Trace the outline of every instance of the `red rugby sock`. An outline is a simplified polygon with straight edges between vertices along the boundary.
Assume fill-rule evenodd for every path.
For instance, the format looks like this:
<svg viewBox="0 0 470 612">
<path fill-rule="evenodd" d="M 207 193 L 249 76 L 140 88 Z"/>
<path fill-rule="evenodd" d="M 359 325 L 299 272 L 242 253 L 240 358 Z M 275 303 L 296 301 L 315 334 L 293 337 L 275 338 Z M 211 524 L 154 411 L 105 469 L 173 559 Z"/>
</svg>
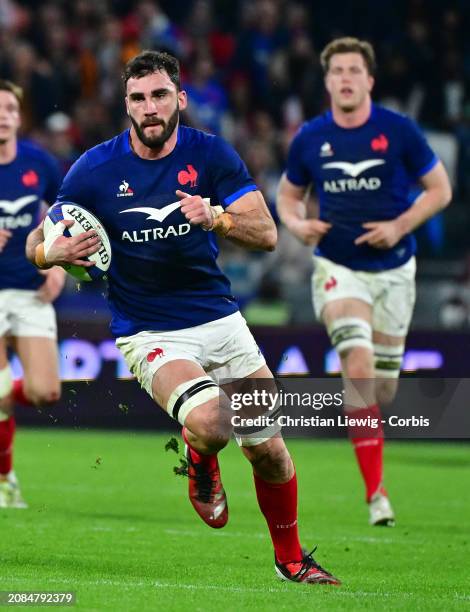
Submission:
<svg viewBox="0 0 470 612">
<path fill-rule="evenodd" d="M 12 469 L 13 444 L 15 429 L 15 419 L 11 415 L 8 419 L 0 421 L 0 475 L 4 476 L 9 473 Z"/>
<path fill-rule="evenodd" d="M 254 479 L 259 506 L 267 522 L 277 559 L 281 563 L 286 563 L 292 561 L 300 561 L 303 557 L 299 540 L 297 520 L 297 480 L 295 472 L 293 476 L 287 483 L 268 483 L 254 473 Z"/>
<path fill-rule="evenodd" d="M 383 474 L 383 449 L 384 445 L 383 432 L 383 427 L 381 421 L 381 413 L 378 405 L 373 405 L 366 408 L 346 412 L 350 418 L 365 419 L 364 424 L 360 425 L 349 426 L 349 433 L 354 449 L 359 467 L 361 473 L 366 487 L 366 501 L 369 502 L 372 496 L 379 491 L 385 494 L 385 491 L 382 486 Z M 377 428 L 371 425 L 377 423 Z"/>
</svg>

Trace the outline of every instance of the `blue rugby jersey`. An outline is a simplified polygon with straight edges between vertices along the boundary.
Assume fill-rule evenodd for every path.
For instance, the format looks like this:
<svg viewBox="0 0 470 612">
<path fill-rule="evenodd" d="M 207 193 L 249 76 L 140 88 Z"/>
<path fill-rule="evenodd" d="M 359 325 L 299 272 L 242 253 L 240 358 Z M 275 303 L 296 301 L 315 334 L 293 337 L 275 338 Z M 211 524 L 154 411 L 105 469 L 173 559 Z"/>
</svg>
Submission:
<svg viewBox="0 0 470 612">
<path fill-rule="evenodd" d="M 206 232 L 199 226 L 191 226 L 180 210 L 180 200 L 175 193 L 178 188 L 187 193 L 210 198 L 211 204 L 226 207 L 246 193 L 257 189 L 244 164 L 232 147 L 219 138 L 191 128 L 179 126 L 176 148 L 166 157 L 156 160 L 146 160 L 139 157 L 130 149 L 129 130 L 87 152 L 74 164 L 65 178 L 58 197 L 59 201 L 71 201 L 87 208 L 101 220 L 109 235 L 112 248 L 112 261 L 108 276 L 108 296 L 112 315 L 111 330 L 115 336 L 125 336 L 144 331 L 161 331 L 188 328 L 227 316 L 239 310 L 236 301 L 231 294 L 230 284 L 217 265 L 218 246 L 214 232 Z"/>
<path fill-rule="evenodd" d="M 417 125 L 409 118 L 373 104 L 371 114 L 364 124 L 356 128 L 342 128 L 334 122 L 331 111 L 305 123 L 294 138 L 289 151 L 286 174 L 289 181 L 298 186 L 305 186 L 313 184 L 319 199 L 320 219 L 332 224 L 332 228 L 321 240 L 315 252 L 335 262 L 356 270 L 375 271 L 394 268 L 404 264 L 416 251 L 416 242 L 413 235 L 405 235 L 396 246 L 389 250 L 378 249 L 368 245 L 354 245 L 354 240 L 367 231 L 362 225 L 366 222 L 392 220 L 411 207 L 408 197 L 411 186 L 434 167 L 438 160 Z"/>
<path fill-rule="evenodd" d="M 40 275 L 37 268 L 26 259 L 25 252 L 26 239 L 30 231 L 36 227 L 40 219 L 42 201 L 52 204 L 56 197 L 61 178 L 59 167 L 54 158 L 36 145 L 28 141 L 18 141 L 17 154 L 14 160 L 7 164 L 0 164 L 0 228 L 9 230 L 13 233 L 0 255 L 0 289 L 21 289 L 34 290 L 44 283 L 44 276 Z"/>
</svg>

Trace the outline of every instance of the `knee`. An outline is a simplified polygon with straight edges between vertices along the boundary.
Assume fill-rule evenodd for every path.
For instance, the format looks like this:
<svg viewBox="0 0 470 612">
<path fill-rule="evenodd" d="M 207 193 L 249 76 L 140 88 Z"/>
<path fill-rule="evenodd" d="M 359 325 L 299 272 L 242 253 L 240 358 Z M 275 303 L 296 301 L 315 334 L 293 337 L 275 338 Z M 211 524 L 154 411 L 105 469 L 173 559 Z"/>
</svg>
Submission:
<svg viewBox="0 0 470 612">
<path fill-rule="evenodd" d="M 167 412 L 176 419 L 197 439 L 197 449 L 203 453 L 215 453 L 222 449 L 228 442 L 232 433 L 231 416 L 230 411 L 225 404 L 224 396 L 220 392 L 219 387 L 207 376 L 188 380 L 176 387 L 171 394 L 166 405 Z M 191 444 L 191 435 L 189 439 Z"/>
<path fill-rule="evenodd" d="M 220 410 L 218 406 L 215 406 L 210 409 L 206 410 L 201 417 L 201 427 L 203 431 L 201 438 L 205 441 L 206 445 L 218 450 L 220 450 L 226 446 L 230 439 L 232 430 L 230 421 L 225 413 Z"/>
<path fill-rule="evenodd" d="M 369 379 L 373 378 L 372 369 L 367 366 L 367 364 L 359 363 L 351 363 L 346 369 L 345 373 L 348 378 L 352 380 L 358 380 Z"/>
<path fill-rule="evenodd" d="M 347 356 L 345 360 L 344 374 L 351 380 L 374 379 L 373 357 L 371 352 L 370 354 L 363 349 L 358 350 L 352 350 Z"/>
<path fill-rule="evenodd" d="M 275 437 L 257 446 L 249 447 L 243 449 L 245 455 L 252 465 L 255 473 L 263 479 L 269 482 L 279 482 L 277 483 L 287 482 L 294 475 L 294 469 L 292 461 L 283 439 L 280 437 Z"/>
<path fill-rule="evenodd" d="M 24 389 L 26 397 L 30 400 L 33 405 L 37 406 L 52 405 L 60 399 L 61 393 L 60 384 L 55 384 L 39 385 L 34 383 L 32 384 L 25 384 L 25 389 Z"/>
<path fill-rule="evenodd" d="M 4 415 L 10 416 L 14 413 L 14 409 L 12 400 L 11 396 L 7 396 L 7 397 L 0 398 L 0 417 L 2 413 Z"/>
<path fill-rule="evenodd" d="M 207 404 L 196 408 L 192 410 L 185 422 L 185 426 L 198 438 L 199 443 L 205 446 L 206 452 L 211 453 L 216 453 L 225 447 L 229 442 L 232 432 L 232 427 L 229 414 L 220 409 L 217 402 L 208 402 Z"/>
</svg>

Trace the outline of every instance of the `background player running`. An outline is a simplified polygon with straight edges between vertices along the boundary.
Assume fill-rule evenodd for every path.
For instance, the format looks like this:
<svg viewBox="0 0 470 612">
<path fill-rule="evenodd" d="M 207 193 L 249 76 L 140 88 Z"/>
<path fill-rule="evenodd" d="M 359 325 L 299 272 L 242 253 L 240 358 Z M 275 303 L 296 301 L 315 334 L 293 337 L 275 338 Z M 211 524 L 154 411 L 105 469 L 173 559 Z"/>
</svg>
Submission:
<svg viewBox="0 0 470 612">
<path fill-rule="evenodd" d="M 289 230 L 303 242 L 315 246 L 313 284 L 315 313 L 325 325 L 333 345 L 340 355 L 344 381 L 355 382 L 346 386 L 348 410 L 360 410 L 362 416 L 380 417 L 379 404 L 390 402 L 395 394 L 407 334 L 415 299 L 415 240 L 411 231 L 450 203 L 451 190 L 445 169 L 428 145 L 418 127 L 410 119 L 371 103 L 371 93 L 374 82 L 375 62 L 374 51 L 369 43 L 353 38 L 340 38 L 328 44 L 321 55 L 326 87 L 331 99 L 331 110 L 303 125 L 291 144 L 286 171 L 280 182 L 277 205 L 280 217 Z M 365 484 L 371 524 L 393 525 L 394 514 L 383 485 L 383 431 L 363 428 L 349 431 Z M 304 198 L 312 184 L 319 200 L 319 219 L 307 219 Z M 419 198 L 411 205 L 408 198 L 411 185 L 419 180 L 423 190 Z"/>
<path fill-rule="evenodd" d="M 41 208 L 44 202 L 54 202 L 61 179 L 56 162 L 49 154 L 31 143 L 17 140 L 20 118 L 21 89 L 9 81 L 0 80 L 0 181 L 1 187 L 0 210 L 0 508 L 25 507 L 13 469 L 13 447 L 15 428 L 13 404 L 45 405 L 57 401 L 60 395 L 55 314 L 51 303 L 59 294 L 63 286 L 65 273 L 61 268 L 55 267 L 41 273 L 25 258 L 25 243 L 28 234 L 41 218 Z M 16 351 L 24 371 L 24 379 L 13 381 L 7 357 L 8 344 Z"/>
<path fill-rule="evenodd" d="M 85 153 L 67 173 L 58 200 L 71 200 L 88 208 L 100 218 L 110 235 L 114 257 L 109 273 L 109 301 L 112 313 L 112 330 L 129 366 L 149 395 L 183 426 L 189 465 L 189 494 L 193 507 L 210 527 L 223 527 L 228 519 L 227 501 L 220 477 L 217 454 L 228 442 L 230 435 L 229 416 L 219 408 L 219 379 L 272 378 L 271 374 L 231 294 L 229 282 L 216 265 L 217 249 L 216 233 L 246 248 L 274 250 L 277 231 L 263 199 L 235 151 L 220 138 L 179 125 L 179 112 L 187 106 L 186 93 L 180 88 L 178 60 L 166 54 L 152 51 L 142 53 L 129 62 L 124 73 L 127 112 L 132 124 L 130 129 Z M 337 579 L 317 565 L 311 556 L 301 552 L 297 528 L 297 482 L 293 464 L 281 436 L 269 437 L 261 431 L 258 436 L 240 439 L 244 454 L 252 464 L 258 501 L 269 527 L 275 551 L 277 574 L 284 579 L 300 582 L 338 584 Z M 92 231 L 79 238 L 59 237 L 45 254 L 41 227 L 28 240 L 28 257 L 41 265 L 84 262 L 83 257 L 99 248 Z"/>
</svg>

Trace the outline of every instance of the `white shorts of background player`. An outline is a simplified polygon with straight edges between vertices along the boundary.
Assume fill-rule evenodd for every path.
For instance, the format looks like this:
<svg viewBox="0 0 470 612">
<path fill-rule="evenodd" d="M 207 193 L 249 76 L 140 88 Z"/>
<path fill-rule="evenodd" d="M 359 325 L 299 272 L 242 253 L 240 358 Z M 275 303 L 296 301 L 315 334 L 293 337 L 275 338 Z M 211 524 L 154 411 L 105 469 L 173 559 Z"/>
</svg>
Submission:
<svg viewBox="0 0 470 612">
<path fill-rule="evenodd" d="M 312 277 L 312 290 L 316 317 L 321 321 L 321 314 L 325 305 L 331 301 L 343 299 L 358 299 L 370 305 L 372 309 L 372 328 L 369 332 L 363 325 L 360 332 L 364 335 L 364 343 L 367 342 L 365 335 L 370 335 L 370 347 L 374 352 L 377 376 L 396 378 L 399 374 L 399 367 L 403 355 L 405 342 L 413 312 L 416 294 L 415 285 L 416 263 L 414 256 L 400 267 L 377 272 L 356 271 L 320 256 L 314 256 L 314 271 Z M 402 346 L 388 347 L 372 343 L 372 331 L 403 338 Z"/>
<path fill-rule="evenodd" d="M 0 336 L 27 337 L 42 337 L 56 340 L 57 336 L 57 329 L 55 312 L 53 306 L 49 303 L 45 303 L 39 300 L 37 296 L 37 292 L 33 290 L 4 289 L 0 291 Z"/>
</svg>

